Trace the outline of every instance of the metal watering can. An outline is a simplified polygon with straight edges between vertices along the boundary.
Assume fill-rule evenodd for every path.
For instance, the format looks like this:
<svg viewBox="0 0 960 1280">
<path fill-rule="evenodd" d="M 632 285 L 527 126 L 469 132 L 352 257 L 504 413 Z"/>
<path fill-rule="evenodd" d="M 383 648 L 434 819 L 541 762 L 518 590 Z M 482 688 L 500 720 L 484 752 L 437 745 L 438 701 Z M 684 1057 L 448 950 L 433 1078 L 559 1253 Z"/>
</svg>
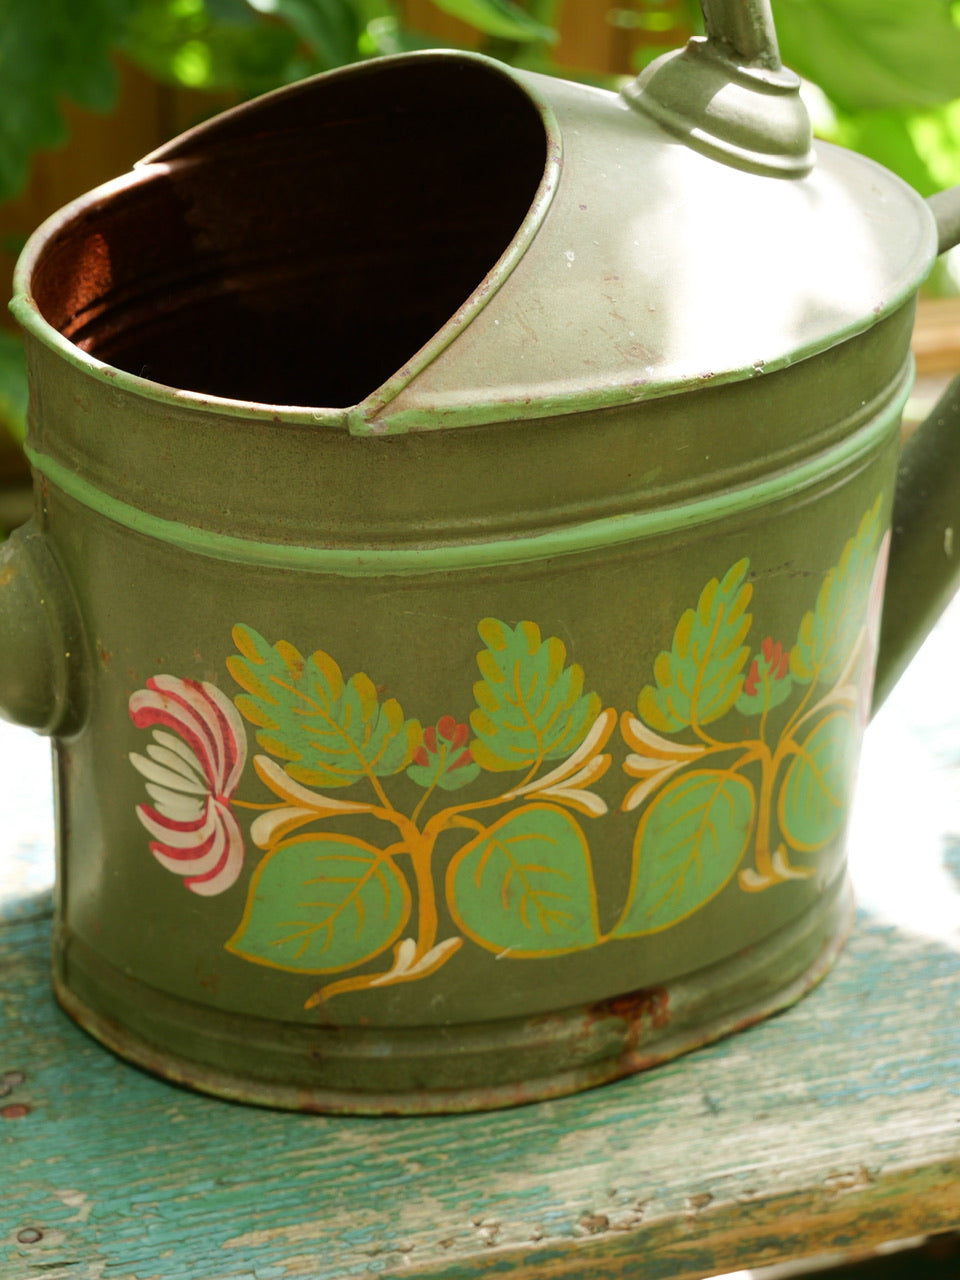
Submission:
<svg viewBox="0 0 960 1280">
<path fill-rule="evenodd" d="M 509 69 L 477 55 L 432 52 L 367 63 L 286 88 L 196 128 L 46 222 L 23 251 L 12 310 L 26 330 L 33 391 L 27 448 L 37 479 L 36 518 L 2 549 L 1 690 L 7 716 L 55 737 L 59 858 L 54 984 L 66 1011 L 114 1051 L 167 1077 L 225 1097 L 311 1111 L 422 1112 L 491 1107 L 568 1092 L 642 1069 L 756 1020 L 798 997 L 826 971 L 850 919 L 843 830 L 878 660 L 880 690 L 893 682 L 954 586 L 960 479 L 958 402 L 948 396 L 903 455 L 894 503 L 915 291 L 938 254 L 960 238 L 959 193 L 925 201 L 871 161 L 812 141 L 796 78 L 781 66 L 766 0 L 705 4 L 707 36 L 654 64 L 620 96 Z"/>
</svg>

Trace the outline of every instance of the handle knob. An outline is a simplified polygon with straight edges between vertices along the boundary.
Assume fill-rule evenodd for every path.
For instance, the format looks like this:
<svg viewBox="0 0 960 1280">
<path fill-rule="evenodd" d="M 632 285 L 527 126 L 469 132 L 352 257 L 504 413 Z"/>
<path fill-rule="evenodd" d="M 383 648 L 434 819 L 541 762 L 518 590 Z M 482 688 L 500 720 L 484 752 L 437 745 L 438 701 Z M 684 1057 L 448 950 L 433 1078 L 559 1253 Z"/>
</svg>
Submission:
<svg viewBox="0 0 960 1280">
<path fill-rule="evenodd" d="M 68 734 L 82 725 L 86 700 L 83 676 L 83 637 L 73 593 L 46 538 L 30 522 L 0 546 L 0 716 L 44 733 Z"/>
</svg>

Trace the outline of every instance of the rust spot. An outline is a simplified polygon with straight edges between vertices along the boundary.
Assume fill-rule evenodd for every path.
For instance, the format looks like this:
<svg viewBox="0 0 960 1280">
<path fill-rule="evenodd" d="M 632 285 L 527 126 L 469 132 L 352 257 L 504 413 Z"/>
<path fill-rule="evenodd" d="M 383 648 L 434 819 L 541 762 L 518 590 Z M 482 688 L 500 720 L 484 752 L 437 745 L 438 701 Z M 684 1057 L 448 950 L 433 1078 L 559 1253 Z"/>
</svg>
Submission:
<svg viewBox="0 0 960 1280">
<path fill-rule="evenodd" d="M 17 571 L 14 565 L 6 565 L 0 572 L 0 587 L 7 587 L 17 576 Z"/>
<path fill-rule="evenodd" d="M 693 1194 L 687 1197 L 686 1202 L 686 1208 L 688 1213 L 697 1214 L 707 1207 L 712 1201 L 714 1197 L 712 1193 L 706 1192 Z"/>
<path fill-rule="evenodd" d="M 107 666 L 111 663 L 113 654 L 104 647 L 102 643 L 97 643 L 98 655 L 103 666 Z"/>
<path fill-rule="evenodd" d="M 586 1030 L 590 1029 L 594 1023 L 611 1018 L 620 1019 L 625 1023 L 624 1053 L 634 1053 L 640 1042 L 645 1026 L 655 1029 L 661 1029 L 669 1024 L 669 992 L 664 986 L 643 989 L 598 1002 L 590 1007 L 587 1012 Z"/>
<path fill-rule="evenodd" d="M 849 1170 L 828 1175 L 824 1180 L 824 1186 L 828 1193 L 835 1195 L 863 1189 L 874 1182 L 874 1178 L 870 1171 L 862 1165 L 855 1170 Z"/>
<path fill-rule="evenodd" d="M 34 1227 L 27 1227 L 20 1230 L 17 1234 L 16 1238 L 19 1243 L 24 1244 L 33 1244 L 37 1243 L 43 1239 L 43 1232 Z"/>
<path fill-rule="evenodd" d="M 30 1113 L 30 1107 L 25 1104 L 19 1103 L 11 1103 L 0 1109 L 0 1117 L 6 1120 L 23 1118 Z"/>
<path fill-rule="evenodd" d="M 589 1234 L 600 1234 L 608 1230 L 610 1225 L 607 1215 L 599 1212 L 594 1212 L 582 1215 L 579 1221 L 579 1226 Z"/>
<path fill-rule="evenodd" d="M 211 971 L 205 972 L 199 960 L 193 969 L 199 986 L 205 990 L 215 994 L 219 990 L 223 976 L 218 971 Z"/>
</svg>

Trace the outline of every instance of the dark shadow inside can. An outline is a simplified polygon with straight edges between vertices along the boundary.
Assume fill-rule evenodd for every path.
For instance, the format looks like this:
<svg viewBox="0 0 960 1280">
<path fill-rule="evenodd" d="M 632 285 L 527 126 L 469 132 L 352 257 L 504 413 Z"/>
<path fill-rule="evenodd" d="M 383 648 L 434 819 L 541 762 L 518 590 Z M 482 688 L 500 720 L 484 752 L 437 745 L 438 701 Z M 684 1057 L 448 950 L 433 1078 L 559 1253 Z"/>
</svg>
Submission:
<svg viewBox="0 0 960 1280">
<path fill-rule="evenodd" d="M 487 63 L 444 55 L 357 67 L 247 105 L 174 142 L 102 200 L 85 203 L 47 244 L 33 274 L 32 293 L 43 317 L 76 345 L 108 364 L 174 388 L 277 405 L 344 407 L 362 400 L 405 364 L 467 300 L 514 239 L 535 195 L 546 164 L 546 133 L 537 107 L 514 81 Z"/>
</svg>

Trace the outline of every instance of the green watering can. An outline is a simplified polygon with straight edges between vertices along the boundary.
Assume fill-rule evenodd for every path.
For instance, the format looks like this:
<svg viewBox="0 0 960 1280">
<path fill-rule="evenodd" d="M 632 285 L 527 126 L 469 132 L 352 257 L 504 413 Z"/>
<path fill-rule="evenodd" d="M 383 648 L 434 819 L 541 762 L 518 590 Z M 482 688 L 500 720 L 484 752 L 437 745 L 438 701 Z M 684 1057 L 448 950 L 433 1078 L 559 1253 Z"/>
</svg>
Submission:
<svg viewBox="0 0 960 1280">
<path fill-rule="evenodd" d="M 56 996 L 79 1023 L 123 1057 L 174 1080 L 233 1099 L 307 1110 L 411 1113 L 493 1107 L 561 1094 L 638 1071 L 755 1021 L 802 995 L 827 969 L 851 920 L 843 841 L 862 728 L 953 590 L 960 563 L 960 403 L 952 391 L 898 460 L 915 292 L 939 253 L 960 239 L 959 193 L 926 201 L 871 161 L 812 141 L 796 78 L 781 66 L 766 0 L 704 4 L 707 36 L 653 64 L 621 96 L 510 69 L 478 55 L 430 52 L 365 63 L 282 89 L 192 130 L 46 222 L 23 251 L 12 310 L 26 330 L 32 392 L 27 450 L 36 476 L 36 518 L 2 549 L 2 700 L 8 717 L 54 736 L 60 857 L 54 949 Z"/>
</svg>

